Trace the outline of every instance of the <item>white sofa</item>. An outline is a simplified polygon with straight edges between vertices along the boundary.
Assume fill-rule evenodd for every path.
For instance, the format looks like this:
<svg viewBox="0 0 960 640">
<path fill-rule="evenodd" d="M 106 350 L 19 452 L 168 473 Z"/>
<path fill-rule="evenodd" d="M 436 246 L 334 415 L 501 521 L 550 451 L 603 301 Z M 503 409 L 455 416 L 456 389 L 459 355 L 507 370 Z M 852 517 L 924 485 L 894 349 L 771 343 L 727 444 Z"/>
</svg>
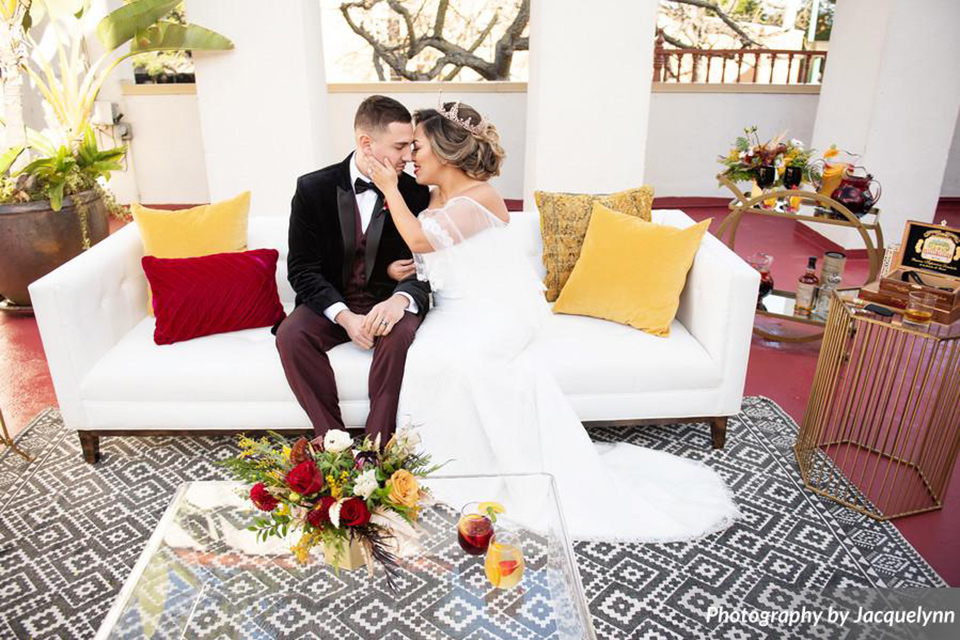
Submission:
<svg viewBox="0 0 960 640">
<path fill-rule="evenodd" d="M 79 433 L 86 461 L 98 460 L 100 435 L 181 435 L 263 430 L 308 430 L 311 424 L 288 388 L 270 330 L 265 328 L 205 337 L 167 346 L 156 346 L 152 339 L 155 319 L 147 315 L 146 280 L 140 265 L 143 250 L 136 226 L 132 223 L 83 254 L 32 284 L 29 290 L 65 425 Z M 723 447 L 727 417 L 740 411 L 759 275 L 710 234 L 706 235 L 690 273 L 669 338 L 658 338 L 622 325 L 585 317 L 553 316 L 535 345 L 536 352 L 550 367 L 584 423 L 636 423 L 695 420 L 711 423 L 713 447 Z M 368 411 L 367 376 L 371 355 L 348 343 L 330 351 L 346 426 L 361 427 Z M 249 248 L 274 247 L 281 253 L 277 276 L 281 299 L 289 312 L 295 296 L 286 279 L 287 217 L 252 217 L 249 227 Z M 535 213 L 515 213 L 511 224 L 542 274 L 539 220 Z M 682 211 L 656 210 L 653 220 L 680 227 L 693 223 Z"/>
</svg>

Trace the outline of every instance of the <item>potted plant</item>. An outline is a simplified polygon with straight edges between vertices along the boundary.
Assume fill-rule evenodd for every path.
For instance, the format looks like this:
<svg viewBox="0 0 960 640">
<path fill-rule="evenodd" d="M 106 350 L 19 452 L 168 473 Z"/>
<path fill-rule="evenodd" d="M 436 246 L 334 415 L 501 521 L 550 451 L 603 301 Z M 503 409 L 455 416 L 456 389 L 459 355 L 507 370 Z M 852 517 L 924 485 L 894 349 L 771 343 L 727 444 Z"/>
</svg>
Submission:
<svg viewBox="0 0 960 640">
<path fill-rule="evenodd" d="M 226 37 L 196 25 L 182 24 L 164 19 L 180 5 L 182 0 L 133 0 L 101 19 L 96 32 L 106 52 L 90 65 L 84 54 L 82 24 L 89 0 L 0 0 L 0 70 L 3 80 L 6 150 L 0 157 L 0 299 L 0 309 L 30 311 L 27 285 L 106 237 L 108 213 L 124 213 L 103 187 L 111 172 L 119 169 L 127 148 L 99 149 L 91 121 L 95 101 L 106 78 L 126 59 L 157 51 L 228 50 L 234 46 Z M 48 129 L 38 132 L 25 128 L 21 95 L 24 75 L 30 78 L 43 100 Z M 30 34 L 31 28 L 46 17 L 57 41 L 55 55 L 48 57 Z M 121 54 L 118 49 L 129 42 L 129 51 Z"/>
</svg>

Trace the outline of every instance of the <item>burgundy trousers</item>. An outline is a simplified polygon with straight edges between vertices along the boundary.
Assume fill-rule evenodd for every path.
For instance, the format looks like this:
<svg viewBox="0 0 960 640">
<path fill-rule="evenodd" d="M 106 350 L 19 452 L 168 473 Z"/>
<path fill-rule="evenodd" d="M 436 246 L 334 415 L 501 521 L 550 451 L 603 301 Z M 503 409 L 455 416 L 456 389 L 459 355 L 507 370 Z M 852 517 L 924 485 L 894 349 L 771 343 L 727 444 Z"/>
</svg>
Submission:
<svg viewBox="0 0 960 640">
<path fill-rule="evenodd" d="M 326 351 L 351 340 L 343 328 L 304 305 L 300 305 L 281 324 L 277 331 L 276 342 L 285 374 L 293 393 L 309 417 L 317 435 L 321 436 L 331 429 L 345 429 L 340 410 L 335 377 Z M 421 321 L 419 316 L 406 312 L 389 334 L 375 339 L 373 362 L 370 368 L 368 382 L 370 409 L 366 424 L 366 432 L 372 439 L 381 436 L 381 446 L 386 443 L 395 431 L 397 410 L 407 353 Z"/>
</svg>

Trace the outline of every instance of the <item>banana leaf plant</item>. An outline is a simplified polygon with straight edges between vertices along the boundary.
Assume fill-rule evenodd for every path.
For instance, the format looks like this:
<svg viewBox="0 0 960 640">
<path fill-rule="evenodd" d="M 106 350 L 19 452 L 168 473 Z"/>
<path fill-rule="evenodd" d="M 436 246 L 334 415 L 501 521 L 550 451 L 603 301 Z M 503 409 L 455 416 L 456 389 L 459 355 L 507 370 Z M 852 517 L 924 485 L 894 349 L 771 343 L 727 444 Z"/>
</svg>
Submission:
<svg viewBox="0 0 960 640">
<path fill-rule="evenodd" d="M 232 41 L 220 34 L 193 24 L 180 24 L 166 19 L 183 0 L 133 0 L 102 18 L 96 33 L 106 52 L 90 64 L 85 54 L 82 25 L 90 0 L 0 0 L 0 70 L 2 74 L 6 133 L 6 151 L 0 155 L 0 177 L 4 182 L 0 191 L 0 202 L 50 199 L 54 209 L 59 209 L 64 197 L 119 168 L 126 149 L 121 147 L 104 151 L 98 150 L 91 123 L 95 101 L 106 79 L 125 60 L 146 53 L 161 51 L 221 51 L 233 49 Z M 42 98 L 49 128 L 42 133 L 30 131 L 24 125 L 22 105 L 23 74 L 30 78 Z M 47 56 L 30 31 L 45 18 L 49 18 L 48 27 L 56 38 L 56 55 Z M 121 51 L 129 42 L 129 51 Z"/>
</svg>

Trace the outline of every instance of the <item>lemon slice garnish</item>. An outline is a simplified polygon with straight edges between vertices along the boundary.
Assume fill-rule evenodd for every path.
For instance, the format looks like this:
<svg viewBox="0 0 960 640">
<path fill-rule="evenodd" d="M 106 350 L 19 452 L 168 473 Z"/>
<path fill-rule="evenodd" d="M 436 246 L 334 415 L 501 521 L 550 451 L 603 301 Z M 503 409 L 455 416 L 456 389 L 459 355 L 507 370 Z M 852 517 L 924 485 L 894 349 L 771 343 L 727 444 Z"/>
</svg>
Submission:
<svg viewBox="0 0 960 640">
<path fill-rule="evenodd" d="M 501 514 L 505 512 L 505 507 L 501 504 L 496 502 L 488 501 L 479 504 L 478 510 L 481 512 L 487 512 L 492 511 L 495 513 Z"/>
</svg>

